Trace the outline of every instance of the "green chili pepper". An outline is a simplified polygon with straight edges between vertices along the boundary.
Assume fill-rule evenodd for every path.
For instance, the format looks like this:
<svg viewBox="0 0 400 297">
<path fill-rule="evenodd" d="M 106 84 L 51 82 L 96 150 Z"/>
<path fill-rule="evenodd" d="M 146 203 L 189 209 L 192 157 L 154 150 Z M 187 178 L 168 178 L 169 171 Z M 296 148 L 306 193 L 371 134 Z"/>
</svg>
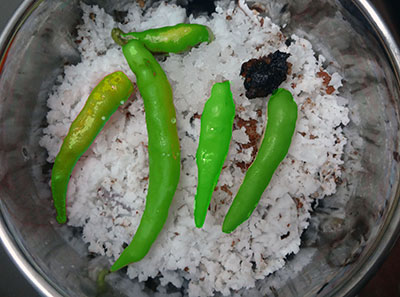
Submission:
<svg viewBox="0 0 400 297">
<path fill-rule="evenodd" d="M 176 123 L 176 115 L 172 95 L 172 89 L 164 72 L 153 56 L 139 40 L 129 40 L 122 48 L 125 57 L 130 67 L 136 76 L 138 88 L 144 102 L 147 129 L 148 133 L 149 173 L 149 185 L 145 209 L 139 226 L 130 244 L 123 252 L 111 268 L 111 271 L 115 271 L 131 263 L 141 260 L 148 252 L 163 227 L 168 215 L 169 208 L 179 181 L 180 171 L 180 149 Z"/>
<path fill-rule="evenodd" d="M 57 220 L 60 224 L 66 222 L 66 195 L 70 176 L 76 163 L 82 155 L 89 147 L 112 114 L 117 110 L 118 106 L 124 103 L 130 96 L 134 90 L 132 82 L 128 78 L 123 72 L 114 72 L 103 79 L 93 90 L 87 100 L 85 105 L 77 117 L 73 122 L 57 156 L 52 171 L 51 186 L 54 203 L 57 213 Z"/>
<path fill-rule="evenodd" d="M 272 95 L 268 104 L 268 120 L 263 140 L 255 160 L 246 173 L 244 180 L 224 220 L 222 230 L 223 232 L 228 233 L 232 232 L 235 228 L 248 219 L 256 207 L 262 195 L 269 183 L 275 170 L 287 154 L 290 146 L 292 137 L 294 132 L 297 118 L 297 106 L 290 92 L 279 87 Z"/>
<path fill-rule="evenodd" d="M 228 153 L 230 141 L 232 136 L 232 130 L 235 113 L 235 106 L 230 89 L 230 84 L 228 80 L 224 82 L 214 84 L 211 91 L 211 96 L 206 103 L 201 118 L 201 129 L 198 149 L 196 155 L 196 161 L 198 168 L 198 185 L 195 200 L 194 214 L 196 227 L 200 228 L 203 226 L 212 195 L 219 178 L 224 162 Z"/>
<path fill-rule="evenodd" d="M 206 26 L 197 24 L 185 24 L 181 23 L 174 26 L 168 26 L 160 28 L 151 29 L 141 32 L 135 32 L 125 33 L 121 30 L 117 28 L 113 28 L 112 35 L 115 41 L 122 46 L 127 40 L 136 39 L 142 42 L 148 50 L 154 53 L 179 53 L 187 50 L 203 42 L 210 42 L 215 38 L 210 28 Z"/>
</svg>

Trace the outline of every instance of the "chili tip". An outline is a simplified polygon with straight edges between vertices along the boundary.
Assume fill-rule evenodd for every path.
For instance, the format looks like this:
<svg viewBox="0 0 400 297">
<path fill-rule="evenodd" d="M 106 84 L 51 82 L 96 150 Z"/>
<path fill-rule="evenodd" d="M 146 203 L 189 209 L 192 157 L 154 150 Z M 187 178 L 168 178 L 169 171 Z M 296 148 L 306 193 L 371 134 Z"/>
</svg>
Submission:
<svg viewBox="0 0 400 297">
<path fill-rule="evenodd" d="M 66 215 L 58 215 L 56 218 L 56 219 L 59 224 L 63 224 L 66 223 L 67 219 L 66 220 Z"/>
<path fill-rule="evenodd" d="M 111 36 L 116 43 L 121 46 L 124 46 L 128 41 L 123 35 L 125 34 L 121 29 L 117 28 L 113 28 L 111 34 Z"/>
<path fill-rule="evenodd" d="M 207 26 L 205 26 L 208 33 L 208 43 L 210 43 L 215 40 L 215 36 L 211 29 L 212 28 L 210 28 Z"/>
</svg>

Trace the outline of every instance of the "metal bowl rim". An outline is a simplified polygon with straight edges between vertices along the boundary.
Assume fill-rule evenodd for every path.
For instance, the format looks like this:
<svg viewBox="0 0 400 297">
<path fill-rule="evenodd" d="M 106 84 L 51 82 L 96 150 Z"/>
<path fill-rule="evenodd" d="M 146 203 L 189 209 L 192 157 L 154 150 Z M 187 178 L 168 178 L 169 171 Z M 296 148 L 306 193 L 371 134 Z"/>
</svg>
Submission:
<svg viewBox="0 0 400 297">
<path fill-rule="evenodd" d="M 343 286 L 336 291 L 337 296 L 351 296 L 358 292 L 363 285 L 372 277 L 383 262 L 396 242 L 400 234 L 400 205 L 399 201 L 400 191 L 400 187 L 398 183 L 393 207 L 391 213 L 388 215 L 389 223 L 384 226 L 384 231 L 380 238 L 375 241 L 375 251 L 361 267 Z M 2 205 L 0 202 L 0 240 L 12 260 L 25 277 L 41 295 L 48 297 L 62 297 L 63 295 L 56 288 L 51 285 L 43 274 L 37 270 L 14 238 L 5 220 L 2 210 Z M 383 19 L 372 5 L 369 0 L 353 0 L 353 2 L 363 14 L 373 27 L 385 48 L 392 65 L 398 86 L 400 86 L 400 53 L 399 48 Z M 24 0 L 15 12 L 7 24 L 0 37 L 0 52 L 1 62 L 6 58 L 6 54 L 11 42 L 24 22 L 34 10 L 44 0 Z"/>
</svg>

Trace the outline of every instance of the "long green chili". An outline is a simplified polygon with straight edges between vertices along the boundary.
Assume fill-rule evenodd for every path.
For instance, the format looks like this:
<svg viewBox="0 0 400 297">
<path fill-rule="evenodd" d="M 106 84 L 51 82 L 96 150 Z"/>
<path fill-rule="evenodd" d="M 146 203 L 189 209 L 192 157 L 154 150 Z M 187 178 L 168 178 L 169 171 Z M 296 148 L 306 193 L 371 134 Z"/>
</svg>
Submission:
<svg viewBox="0 0 400 297">
<path fill-rule="evenodd" d="M 279 88 L 272 95 L 268 104 L 268 119 L 264 137 L 256 158 L 246 173 L 244 180 L 224 220 L 222 230 L 223 232 L 228 233 L 232 232 L 238 226 L 249 218 L 256 207 L 262 195 L 269 183 L 275 170 L 287 154 L 290 146 L 297 119 L 297 105 L 289 91 Z"/>
<path fill-rule="evenodd" d="M 139 261 L 147 254 L 163 227 L 167 218 L 170 205 L 178 184 L 180 173 L 180 149 L 176 123 L 176 115 L 172 95 L 172 89 L 164 72 L 153 56 L 139 40 L 130 40 L 122 46 L 123 53 L 131 69 L 136 76 L 138 89 L 143 99 L 144 104 L 148 137 L 149 169 L 149 185 L 145 209 L 138 228 L 130 244 L 123 252 L 111 268 L 111 271 L 115 271 L 133 262 Z"/>
<path fill-rule="evenodd" d="M 57 213 L 57 221 L 60 223 L 65 223 L 67 219 L 66 212 L 66 195 L 70 176 L 76 163 L 82 155 L 89 147 L 110 117 L 117 109 L 122 104 L 128 99 L 134 90 L 132 82 L 128 78 L 123 72 L 114 72 L 103 79 L 93 90 L 87 100 L 85 105 L 77 117 L 73 122 L 57 156 L 52 171 L 51 186 L 54 203 Z"/>
</svg>

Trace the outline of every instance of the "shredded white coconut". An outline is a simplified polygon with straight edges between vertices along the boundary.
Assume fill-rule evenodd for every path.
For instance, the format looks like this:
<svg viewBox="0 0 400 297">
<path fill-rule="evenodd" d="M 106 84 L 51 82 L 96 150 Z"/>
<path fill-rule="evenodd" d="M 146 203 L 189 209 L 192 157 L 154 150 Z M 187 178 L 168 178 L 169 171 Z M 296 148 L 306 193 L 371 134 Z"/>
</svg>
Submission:
<svg viewBox="0 0 400 297">
<path fill-rule="evenodd" d="M 300 236 L 307 227 L 313 201 L 336 192 L 335 179 L 341 176 L 341 158 L 346 141 L 341 128 L 349 122 L 345 98 L 340 97 L 338 92 L 342 77 L 336 73 L 329 75 L 323 67 L 324 57 L 316 57 L 309 41 L 293 35 L 290 46 L 285 45 L 286 38 L 269 18 L 264 18 L 263 25 L 258 25 L 233 3 L 220 2 L 211 20 L 203 16 L 186 18 L 186 10 L 173 4 L 162 3 L 143 14 L 138 4 L 131 4 L 124 25 L 118 24 L 100 7 L 83 5 L 83 23 L 78 29 L 79 50 L 83 59 L 79 64 L 65 67 L 64 73 L 49 96 L 48 103 L 50 110 L 47 116 L 48 125 L 40 144 L 48 150 L 48 161 L 53 162 L 70 125 L 81 109 L 94 86 L 106 75 L 117 70 L 122 70 L 135 82 L 135 77 L 130 70 L 119 47 L 110 38 L 111 29 L 117 26 L 126 31 L 137 31 L 184 22 L 207 24 L 217 37 L 211 44 L 204 43 L 184 54 L 172 54 L 160 63 L 172 85 L 177 115 L 177 124 L 181 145 L 181 179 L 164 228 L 148 255 L 141 261 L 128 267 L 128 276 L 142 281 L 161 275 L 161 286 L 170 283 L 180 288 L 186 279 L 189 283 L 187 290 L 189 296 L 210 296 L 217 292 L 227 295 L 233 290 L 254 287 L 256 281 L 283 267 L 286 255 L 299 252 Z M 148 183 L 147 135 L 143 104 L 140 95 L 136 92 L 136 98 L 123 106 L 115 113 L 89 149 L 77 164 L 70 181 L 68 196 L 68 225 L 83 227 L 83 240 L 88 243 L 89 251 L 110 257 L 110 264 L 121 254 L 124 244 L 130 243 L 143 213 Z M 281 86 L 291 91 L 299 107 L 298 122 L 289 153 L 277 170 L 253 215 L 232 234 L 224 234 L 221 230 L 222 221 L 243 179 L 246 170 L 256 153 L 266 122 L 266 99 L 247 100 L 244 95 L 243 81 L 239 75 L 241 64 L 250 59 L 266 55 L 277 50 L 290 53 L 291 72 Z M 194 225 L 193 204 L 197 181 L 195 157 L 199 137 L 200 123 L 199 117 L 210 94 L 211 85 L 223 79 L 230 80 L 237 113 L 230 150 L 213 197 L 204 227 L 198 230 Z M 324 80 L 324 74 L 331 78 L 327 84 Z"/>
</svg>

